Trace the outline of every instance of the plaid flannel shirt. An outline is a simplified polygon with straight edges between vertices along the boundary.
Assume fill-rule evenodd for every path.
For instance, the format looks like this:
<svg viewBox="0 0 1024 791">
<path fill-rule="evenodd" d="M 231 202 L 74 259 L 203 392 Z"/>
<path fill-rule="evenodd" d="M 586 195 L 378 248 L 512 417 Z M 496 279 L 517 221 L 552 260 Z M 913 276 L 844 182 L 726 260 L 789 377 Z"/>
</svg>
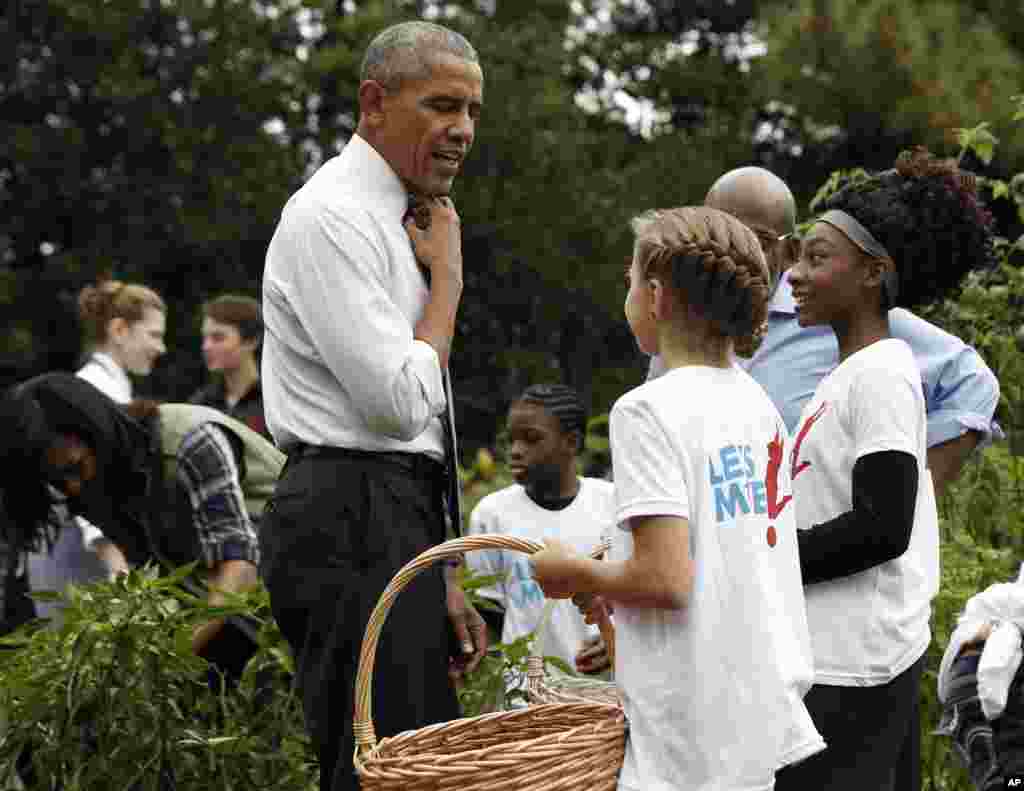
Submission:
<svg viewBox="0 0 1024 791">
<path fill-rule="evenodd" d="M 223 429 L 212 423 L 204 423 L 185 435 L 177 453 L 177 480 L 187 494 L 195 515 L 194 523 L 201 549 L 201 561 L 211 568 L 226 560 L 243 560 L 259 565 L 259 552 L 257 534 L 247 510 L 240 482 L 240 475 L 233 448 Z"/>
</svg>

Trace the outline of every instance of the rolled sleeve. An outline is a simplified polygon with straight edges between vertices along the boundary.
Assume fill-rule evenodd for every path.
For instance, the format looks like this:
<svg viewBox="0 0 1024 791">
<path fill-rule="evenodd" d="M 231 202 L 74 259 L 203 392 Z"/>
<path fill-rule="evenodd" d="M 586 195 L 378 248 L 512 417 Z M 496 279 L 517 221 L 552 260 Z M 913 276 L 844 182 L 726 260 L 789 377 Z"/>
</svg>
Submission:
<svg viewBox="0 0 1024 791">
<path fill-rule="evenodd" d="M 890 333 L 909 344 L 921 374 L 927 413 L 927 445 L 933 447 L 957 438 L 969 431 L 978 431 L 981 435 L 980 448 L 995 440 L 1004 438 L 1003 432 L 994 419 L 1000 392 L 998 380 L 976 350 L 966 344 L 962 340 L 906 310 L 898 308 L 889 312 Z"/>
<path fill-rule="evenodd" d="M 209 569 L 227 560 L 245 560 L 257 566 L 259 561 L 258 539 L 246 508 L 233 448 L 223 430 L 210 422 L 199 426 L 186 435 L 177 452 L 177 479 L 187 493 L 194 515 L 194 523 L 201 550 L 201 560 Z"/>
<path fill-rule="evenodd" d="M 1004 439 L 1004 433 L 993 417 L 999 402 L 1000 390 L 998 380 L 974 348 L 964 346 L 944 366 L 939 377 L 933 382 L 929 382 L 926 370 L 926 387 L 928 430 L 928 446 L 933 447 L 957 438 L 969 431 L 977 431 L 981 436 L 979 449 L 996 440 Z"/>
<path fill-rule="evenodd" d="M 289 300 L 299 321 L 308 333 L 316 355 L 339 382 L 367 427 L 373 432 L 404 441 L 415 439 L 446 406 L 439 356 L 429 344 L 414 338 L 413 328 L 389 293 L 388 272 L 391 263 L 384 241 L 376 236 L 374 220 L 367 212 L 349 208 L 344 215 L 338 209 L 321 205 L 304 205 L 285 212 L 274 240 L 274 254 L 284 261 L 294 293 Z"/>
</svg>

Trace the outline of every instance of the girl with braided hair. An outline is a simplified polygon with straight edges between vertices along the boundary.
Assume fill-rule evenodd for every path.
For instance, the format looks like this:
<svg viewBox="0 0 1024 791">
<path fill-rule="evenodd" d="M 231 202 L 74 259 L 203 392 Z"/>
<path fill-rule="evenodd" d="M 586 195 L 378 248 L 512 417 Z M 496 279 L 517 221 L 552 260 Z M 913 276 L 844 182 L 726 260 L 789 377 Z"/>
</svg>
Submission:
<svg viewBox="0 0 1024 791">
<path fill-rule="evenodd" d="M 576 390 L 562 384 L 541 384 L 528 387 L 510 406 L 507 422 L 509 441 L 508 461 L 516 484 L 484 496 L 470 514 L 469 534 L 511 535 L 536 540 L 555 538 L 571 544 L 580 554 L 587 554 L 611 531 L 613 519 L 612 484 L 605 480 L 579 476 L 576 463 L 582 449 L 586 427 L 586 411 Z M 476 573 L 499 576 L 502 581 L 480 590 L 480 594 L 500 604 L 504 612 L 486 611 L 505 644 L 537 630 L 536 639 L 542 655 L 555 656 L 572 666 L 583 645 L 597 637 L 597 629 L 584 623 L 583 617 L 570 602 L 558 602 L 545 622 L 543 594 L 531 575 L 527 559 L 522 553 L 498 551 L 468 553 L 467 562 Z M 576 665 L 581 671 L 590 669 L 584 658 Z"/>
<path fill-rule="evenodd" d="M 805 237 L 799 261 L 789 273 L 800 326 L 830 325 L 838 341 L 839 363 L 820 383 L 802 413 L 791 458 L 800 558 L 814 652 L 815 682 L 805 701 L 829 746 L 825 752 L 779 774 L 778 789 L 891 789 L 900 770 L 899 789 L 920 787 L 918 688 L 929 637 L 930 604 L 939 582 L 939 538 L 934 490 L 927 466 L 927 424 L 921 374 L 907 343 L 889 335 L 889 309 L 937 300 L 955 290 L 967 271 L 987 263 L 992 245 L 990 216 L 978 205 L 972 176 L 920 149 L 901 156 L 894 169 L 849 185 L 831 197 Z"/>
<path fill-rule="evenodd" d="M 772 789 L 777 768 L 820 751 L 824 746 L 801 700 L 814 675 L 797 556 L 796 534 L 788 473 L 782 462 L 788 438 L 783 420 L 764 391 L 732 361 L 736 343 L 753 335 L 764 321 L 769 290 L 769 270 L 755 234 L 735 218 L 714 209 L 689 207 L 645 214 L 633 222 L 636 239 L 625 306 L 626 317 L 642 351 L 660 354 L 669 371 L 622 396 L 611 409 L 610 426 L 617 529 L 610 561 L 591 561 L 552 541 L 531 559 L 539 583 L 548 596 L 597 595 L 588 617 L 600 617 L 601 603 L 613 604 L 616 633 L 615 673 L 631 727 L 619 788 L 628 791 Z"/>
</svg>

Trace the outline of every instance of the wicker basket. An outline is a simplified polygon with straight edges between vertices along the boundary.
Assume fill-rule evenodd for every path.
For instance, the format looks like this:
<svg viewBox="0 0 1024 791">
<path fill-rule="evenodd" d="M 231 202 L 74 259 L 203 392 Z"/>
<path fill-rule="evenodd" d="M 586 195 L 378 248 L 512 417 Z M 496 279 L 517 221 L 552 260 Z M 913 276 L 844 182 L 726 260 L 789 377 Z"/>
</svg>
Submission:
<svg viewBox="0 0 1024 791">
<path fill-rule="evenodd" d="M 596 702 L 608 705 L 621 706 L 621 698 L 618 687 L 613 681 L 592 677 L 559 675 L 549 676 L 545 673 L 543 657 L 534 653 L 527 658 L 527 689 L 528 699 L 533 703 L 576 703 L 581 701 Z M 615 635 L 613 627 L 608 623 L 601 623 L 600 630 L 612 668 L 615 664 Z M 592 553 L 595 558 L 603 557 L 610 547 L 610 542 L 605 541 Z M 553 602 L 548 602 L 545 617 Z"/>
<path fill-rule="evenodd" d="M 355 767 L 363 791 L 390 789 L 414 791 L 614 791 L 624 756 L 626 725 L 621 708 L 591 701 L 544 703 L 513 711 L 496 712 L 429 726 L 377 740 L 373 729 L 371 696 L 373 667 L 378 640 L 385 620 L 396 597 L 414 577 L 438 560 L 478 549 L 509 549 L 531 554 L 543 548 L 538 542 L 504 536 L 475 536 L 452 540 L 426 551 L 402 568 L 387 586 L 369 620 L 361 649 L 355 689 Z"/>
<path fill-rule="evenodd" d="M 561 703 L 596 702 L 606 705 L 621 706 L 621 699 L 617 685 L 612 681 L 582 676 L 561 676 L 549 677 L 544 673 L 543 660 L 540 656 L 528 656 L 527 661 L 527 693 L 530 701 L 537 704 L 552 703 Z"/>
</svg>

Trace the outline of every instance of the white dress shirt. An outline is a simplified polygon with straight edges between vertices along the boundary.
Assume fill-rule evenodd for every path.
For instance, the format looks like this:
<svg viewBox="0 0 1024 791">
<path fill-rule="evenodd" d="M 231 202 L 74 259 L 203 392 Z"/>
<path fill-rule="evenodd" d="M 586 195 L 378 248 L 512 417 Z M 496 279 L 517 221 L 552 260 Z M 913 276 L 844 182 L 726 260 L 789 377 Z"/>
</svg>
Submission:
<svg viewBox="0 0 1024 791">
<path fill-rule="evenodd" d="M 298 443 L 384 451 L 418 452 L 444 461 L 442 425 L 438 418 L 447 408 L 438 353 L 428 343 L 414 339 L 414 329 L 430 295 L 402 223 L 409 201 L 402 182 L 379 152 L 355 134 L 340 154 L 328 161 L 288 200 L 268 249 L 263 282 L 264 347 L 261 373 L 267 426 L 277 445 L 285 449 Z"/>
<path fill-rule="evenodd" d="M 110 356 L 101 352 L 94 352 L 86 363 L 78 370 L 77 375 L 94 385 L 98 389 L 118 404 L 128 404 L 132 399 L 133 386 L 130 378 L 123 368 Z"/>
</svg>

